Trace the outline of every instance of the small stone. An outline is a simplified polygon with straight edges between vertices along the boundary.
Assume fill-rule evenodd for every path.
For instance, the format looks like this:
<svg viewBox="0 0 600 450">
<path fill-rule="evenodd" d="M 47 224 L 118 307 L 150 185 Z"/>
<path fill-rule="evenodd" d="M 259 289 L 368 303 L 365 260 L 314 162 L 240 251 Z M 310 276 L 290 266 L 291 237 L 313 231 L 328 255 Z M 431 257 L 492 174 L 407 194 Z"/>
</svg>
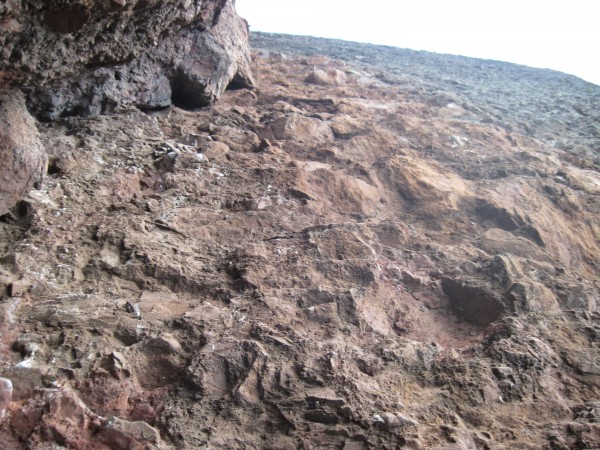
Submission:
<svg viewBox="0 0 600 450">
<path fill-rule="evenodd" d="M 385 423 L 383 418 L 380 415 L 376 414 L 375 414 L 372 419 L 372 423 Z"/>
<path fill-rule="evenodd" d="M 501 389 L 511 389 L 515 386 L 514 383 L 508 380 L 503 380 L 499 382 L 498 385 Z"/>
<path fill-rule="evenodd" d="M 384 412 L 379 416 L 383 421 L 386 428 L 390 429 L 399 428 L 410 427 L 418 425 L 418 422 L 406 416 L 400 414 L 388 412 Z"/>
<path fill-rule="evenodd" d="M 306 399 L 307 403 L 313 407 L 324 406 L 328 406 L 337 409 L 341 408 L 345 404 L 345 400 L 337 395 L 334 391 L 328 389 L 322 388 L 324 389 L 318 389 L 312 390 L 307 394 Z"/>
<path fill-rule="evenodd" d="M 264 151 L 273 145 L 271 143 L 268 139 L 262 138 L 257 148 L 257 151 L 260 152 Z"/>
<path fill-rule="evenodd" d="M 449 137 L 449 139 L 452 148 L 463 147 L 468 140 L 465 138 L 457 135 L 453 135 Z"/>
<path fill-rule="evenodd" d="M 154 199 L 149 199 L 146 203 L 146 210 L 149 212 L 156 213 L 160 211 L 160 203 L 158 200 Z"/>
<path fill-rule="evenodd" d="M 43 385 L 43 379 L 42 370 L 39 368 L 32 368 L 11 366 L 4 369 L 0 373 L 1 376 L 6 377 L 1 379 L 9 380 L 12 382 L 11 387 L 13 401 L 19 401 L 31 397 L 35 389 Z M 2 383 L 0 380 L 0 391 L 3 387 Z"/>
<path fill-rule="evenodd" d="M 270 140 L 287 140 L 297 142 L 309 142 L 313 145 L 315 145 L 334 141 L 334 135 L 330 126 L 325 122 L 316 118 L 310 117 L 306 117 L 296 113 L 290 115 L 276 120 L 261 132 L 260 138 Z"/>
<path fill-rule="evenodd" d="M 156 429 L 145 422 L 140 421 L 136 422 L 131 422 L 115 417 L 110 417 L 103 424 L 98 434 L 99 441 L 107 444 L 112 448 L 118 449 L 141 448 L 147 448 L 148 443 L 153 444 L 151 448 L 157 448 L 161 442 L 160 433 Z"/>
<path fill-rule="evenodd" d="M 115 351 L 111 353 L 110 358 L 110 371 L 113 376 L 118 380 L 122 380 L 131 377 L 131 370 L 127 361 L 123 354 Z"/>
<path fill-rule="evenodd" d="M 138 304 L 134 304 L 128 301 L 125 305 L 125 309 L 128 313 L 133 314 L 136 318 L 141 319 L 141 313 L 140 308 Z"/>
<path fill-rule="evenodd" d="M 208 163 L 208 158 L 202 153 L 195 153 L 194 156 L 198 162 Z"/>
<path fill-rule="evenodd" d="M 335 116 L 329 123 L 330 126 L 335 136 L 336 137 L 342 139 L 349 139 L 362 133 L 367 129 L 366 125 L 355 119 L 349 116 L 345 115 L 341 115 L 339 116 Z"/>
<path fill-rule="evenodd" d="M 513 370 L 509 367 L 494 367 L 493 366 L 492 371 L 496 377 L 500 378 L 498 379 L 503 379 L 513 375 Z"/>
<path fill-rule="evenodd" d="M 416 287 L 422 284 L 422 279 L 412 274 L 410 271 L 406 270 L 402 270 L 401 273 L 403 282 L 408 286 L 412 287 Z"/>
<path fill-rule="evenodd" d="M 229 146 L 223 142 L 209 141 L 201 145 L 202 154 L 209 160 L 215 162 L 223 162 L 227 160 L 227 156 L 230 152 Z"/>
<path fill-rule="evenodd" d="M 19 280 L 12 282 L 9 286 L 9 295 L 12 297 L 22 297 L 28 292 L 31 287 L 31 283 L 25 280 Z"/>
</svg>

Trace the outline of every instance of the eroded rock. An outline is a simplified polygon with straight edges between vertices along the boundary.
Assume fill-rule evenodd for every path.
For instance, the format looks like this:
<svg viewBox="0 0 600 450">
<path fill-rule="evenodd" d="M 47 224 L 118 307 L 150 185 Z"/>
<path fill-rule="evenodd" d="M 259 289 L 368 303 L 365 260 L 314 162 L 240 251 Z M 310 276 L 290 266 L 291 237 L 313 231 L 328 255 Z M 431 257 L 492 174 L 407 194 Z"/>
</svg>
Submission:
<svg viewBox="0 0 600 450">
<path fill-rule="evenodd" d="M 0 91 L 0 158 L 2 162 L 0 169 L 0 215 L 4 214 L 20 200 L 37 184 L 41 182 L 45 173 L 47 160 L 35 122 L 27 110 L 23 94 L 16 90 Z"/>
<path fill-rule="evenodd" d="M 597 189 L 589 145 L 592 129 L 572 121 L 569 131 L 579 149 L 572 153 L 523 132 L 518 109 L 505 107 L 517 97 L 527 109 L 547 100 L 532 95 L 549 73 L 533 72 L 541 78 L 524 90 L 507 89 L 512 95 L 480 94 L 490 81 L 506 88 L 527 81 L 528 69 L 457 58 L 429 64 L 425 53 L 394 60 L 392 49 L 353 47 L 346 64 L 317 56 L 299 57 L 289 52 L 298 38 L 283 38 L 286 47 L 259 53 L 253 64 L 261 90 L 228 90 L 216 106 L 190 111 L 174 106 L 167 111 L 135 110 L 91 117 L 72 116 L 38 127 L 53 161 L 42 192 L 28 198 L 35 212 L 26 226 L 7 217 L 0 221 L 0 356 L 0 375 L 13 383 L 12 398 L 0 427 L 0 447 L 215 448 L 562 448 L 597 447 L 598 351 L 598 240 Z M 306 67 L 344 67 L 347 78 L 344 88 L 306 84 Z M 571 79 L 552 73 L 562 88 L 552 90 L 552 98 L 569 89 L 568 103 L 592 115 L 593 89 L 584 94 Z M 62 25 L 52 16 L 52 26 L 63 35 L 85 33 L 95 16 L 75 13 Z M 570 116 L 566 108 L 539 110 L 535 117 Z M 388 54 L 382 66 L 370 67 L 359 61 Z M 157 1 L 138 4 L 135 14 L 150 13 Z M 322 50 L 344 52 L 345 44 L 329 42 Z M 111 2 L 115 12 L 134 3 Z M 12 283 L 18 296 L 7 297 Z"/>
<path fill-rule="evenodd" d="M 119 107 L 131 105 L 146 109 L 163 108 L 173 103 L 186 108 L 194 108 L 213 102 L 232 82 L 240 88 L 254 85 L 249 63 L 247 24 L 237 16 L 232 1 L 193 2 L 176 0 L 131 1 L 121 2 L 86 0 L 87 1 L 7 3 L 0 11 L 0 22 L 13 25 L 0 29 L 3 65 L 0 77 L 3 83 L 27 86 L 29 107 L 35 115 L 45 120 L 53 120 L 64 115 L 91 115 L 109 113 Z"/>
</svg>

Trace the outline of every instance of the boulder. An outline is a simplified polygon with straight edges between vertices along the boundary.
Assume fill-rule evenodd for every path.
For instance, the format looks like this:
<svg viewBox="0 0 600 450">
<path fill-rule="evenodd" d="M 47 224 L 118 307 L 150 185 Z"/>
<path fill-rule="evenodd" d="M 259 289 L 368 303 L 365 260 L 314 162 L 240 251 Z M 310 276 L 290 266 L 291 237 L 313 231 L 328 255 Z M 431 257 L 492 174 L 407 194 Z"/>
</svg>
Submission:
<svg viewBox="0 0 600 450">
<path fill-rule="evenodd" d="M 319 69 L 315 69 L 306 77 L 305 82 L 312 84 L 320 85 L 325 86 L 340 86 L 345 84 L 347 78 L 345 73 L 337 69 L 333 68 L 330 68 L 326 70 Z"/>
<path fill-rule="evenodd" d="M 17 90 L 11 90 L 0 93 L 0 159 L 1 163 L 0 168 L 0 215 L 6 214 L 10 208 L 26 195 L 28 191 L 41 181 L 45 172 L 47 160 L 44 149 L 41 143 L 34 119 L 27 111 L 23 94 Z"/>
<path fill-rule="evenodd" d="M 334 137 L 331 127 L 326 123 L 316 118 L 307 117 L 294 113 L 276 120 L 263 130 L 260 136 L 261 138 L 273 140 L 287 140 L 297 142 L 309 142 L 314 145 L 326 143 L 333 141 Z"/>
<path fill-rule="evenodd" d="M 26 2 L 4 2 L 0 7 L 0 56 L 3 62 L 0 72 L 0 84 L 27 87 L 29 108 L 41 119 L 50 120 L 69 115 L 91 115 L 109 113 L 119 107 L 131 105 L 146 109 L 166 107 L 173 103 L 186 108 L 194 108 L 212 102 L 232 83 L 232 87 L 248 87 L 254 84 L 249 66 L 248 33 L 247 24 L 237 15 L 232 1 L 211 0 L 200 2 L 185 0 L 53 0 L 47 1 L 34 0 Z"/>
</svg>

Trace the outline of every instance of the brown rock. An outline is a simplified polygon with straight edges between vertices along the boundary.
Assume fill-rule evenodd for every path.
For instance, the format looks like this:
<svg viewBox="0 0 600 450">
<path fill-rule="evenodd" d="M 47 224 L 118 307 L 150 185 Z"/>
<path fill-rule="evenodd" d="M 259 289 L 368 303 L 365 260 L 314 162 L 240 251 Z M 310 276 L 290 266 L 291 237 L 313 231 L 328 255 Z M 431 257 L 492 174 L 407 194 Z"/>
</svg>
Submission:
<svg viewBox="0 0 600 450">
<path fill-rule="evenodd" d="M 46 157 L 35 122 L 25 107 L 24 97 L 18 90 L 0 92 L 0 159 L 2 163 L 0 167 L 0 215 L 4 214 L 31 190 L 36 183 L 40 183 L 46 170 Z"/>
<path fill-rule="evenodd" d="M 132 450 L 141 450 L 152 446 L 152 448 L 160 448 L 161 441 L 159 431 L 145 422 L 141 421 L 131 422 L 114 417 L 109 417 L 102 425 L 98 434 L 97 439 L 113 449 Z"/>
<path fill-rule="evenodd" d="M 287 59 L 258 57 L 255 64 L 261 87 L 255 98 L 246 90 L 229 91 L 216 107 L 187 111 L 177 108 L 149 113 L 129 110 L 99 117 L 67 117 L 37 128 L 55 160 L 29 225 L 0 219 L 0 288 L 16 280 L 31 280 L 28 296 L 1 299 L 0 375 L 14 382 L 11 402 L 0 426 L 0 448 L 160 448 L 158 429 L 175 448 L 381 448 L 599 448 L 598 323 L 598 186 L 595 126 L 597 89 L 571 77 L 502 64 L 454 57 L 427 64 L 433 54 L 393 52 L 379 47 L 270 36 L 284 41 Z M 71 10 L 65 17 L 49 16 L 54 35 L 84 39 L 97 14 Z M 346 68 L 353 80 L 342 89 L 306 85 L 303 72 L 314 65 Z M 120 13 L 139 21 L 168 4 L 159 0 L 105 2 L 119 35 Z M 352 58 L 348 65 L 316 57 L 309 60 L 289 53 L 296 43 L 307 51 L 337 51 Z M 147 86 L 147 99 L 162 97 L 172 86 L 167 71 Z M 180 1 L 181 10 L 203 3 L 198 22 L 210 30 L 214 2 Z M 534 139 L 546 120 L 574 135 Z M 132 62 L 102 67 L 96 74 L 131 76 Z M 199 86 L 192 62 L 180 79 Z M 182 16 L 181 30 L 192 33 L 180 43 L 199 42 Z M 515 116 L 539 103 L 548 109 L 529 116 Z M 459 136 L 464 145 L 451 148 L 447 136 Z M 172 152 L 177 155 L 172 164 L 155 161 Z M 376 68 L 364 64 L 369 57 L 382 58 Z M 1 19 L 0 28 L 20 30 Z M 513 89 L 516 82 L 528 82 L 527 89 Z"/>
<path fill-rule="evenodd" d="M 305 80 L 307 83 L 326 86 L 340 86 L 345 84 L 347 78 L 345 73 L 337 69 L 333 68 L 326 69 L 328 70 L 315 69 L 307 76 Z"/>
<path fill-rule="evenodd" d="M 448 278 L 443 278 L 442 283 L 442 289 L 448 296 L 450 301 L 450 305 L 453 310 L 462 320 L 479 325 L 485 326 L 499 319 L 505 312 L 505 307 L 501 299 L 497 294 L 490 289 L 483 286 L 469 284 L 465 281 L 455 280 Z"/>
<path fill-rule="evenodd" d="M 29 400 L 13 415 L 11 425 L 17 435 L 23 438 L 27 438 L 35 427 L 40 425 L 53 430 L 54 436 L 65 444 L 75 447 L 81 447 L 86 445 L 86 440 L 89 439 L 92 423 L 99 418 L 83 402 L 71 388 L 64 387 L 53 389 L 38 389 L 33 397 Z"/>
<path fill-rule="evenodd" d="M 329 123 L 336 137 L 343 139 L 349 139 L 365 131 L 367 128 L 366 124 L 347 115 L 336 115 Z"/>
<path fill-rule="evenodd" d="M 289 140 L 299 142 L 309 142 L 313 145 L 332 141 L 334 138 L 332 130 L 327 123 L 315 118 L 306 117 L 298 114 L 291 114 L 289 116 L 279 119 L 274 122 L 261 133 L 261 138 L 273 140 Z"/>
<path fill-rule="evenodd" d="M 12 382 L 12 397 L 13 401 L 23 400 L 31 397 L 34 392 L 35 388 L 42 386 L 43 382 L 43 374 L 39 368 L 17 367 L 13 366 L 3 369 L 0 374 L 4 377 Z"/>
<path fill-rule="evenodd" d="M 26 280 L 19 280 L 12 282 L 9 286 L 9 295 L 13 297 L 20 297 L 24 296 L 31 287 L 31 283 Z"/>
</svg>

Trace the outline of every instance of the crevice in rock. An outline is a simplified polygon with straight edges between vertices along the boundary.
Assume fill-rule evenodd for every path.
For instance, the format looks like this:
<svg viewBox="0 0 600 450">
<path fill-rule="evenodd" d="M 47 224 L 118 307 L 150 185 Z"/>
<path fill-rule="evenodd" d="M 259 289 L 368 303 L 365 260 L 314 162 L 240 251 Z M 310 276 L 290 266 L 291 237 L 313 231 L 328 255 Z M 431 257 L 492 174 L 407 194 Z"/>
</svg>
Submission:
<svg viewBox="0 0 600 450">
<path fill-rule="evenodd" d="M 187 110 L 192 110 L 206 106 L 211 103 L 211 99 L 205 93 L 206 86 L 198 80 L 192 77 L 184 71 L 180 69 L 175 74 L 171 83 L 172 95 L 171 99 L 174 106 Z"/>
<path fill-rule="evenodd" d="M 53 159 L 50 159 L 48 164 L 47 173 L 49 175 L 62 175 L 64 171 L 60 168 L 60 164 L 56 158 L 51 158 Z"/>
<path fill-rule="evenodd" d="M 480 286 L 470 285 L 463 281 L 449 278 L 442 278 L 442 289 L 449 299 L 452 311 L 461 319 L 469 323 L 482 326 L 486 326 L 501 318 L 505 312 L 505 308 L 500 299 L 495 296 L 492 292 Z"/>
<path fill-rule="evenodd" d="M 250 89 L 252 88 L 252 84 L 248 82 L 248 81 L 238 74 L 236 74 L 233 78 L 228 85 L 226 89 L 227 91 L 231 91 L 245 89 Z"/>
</svg>

